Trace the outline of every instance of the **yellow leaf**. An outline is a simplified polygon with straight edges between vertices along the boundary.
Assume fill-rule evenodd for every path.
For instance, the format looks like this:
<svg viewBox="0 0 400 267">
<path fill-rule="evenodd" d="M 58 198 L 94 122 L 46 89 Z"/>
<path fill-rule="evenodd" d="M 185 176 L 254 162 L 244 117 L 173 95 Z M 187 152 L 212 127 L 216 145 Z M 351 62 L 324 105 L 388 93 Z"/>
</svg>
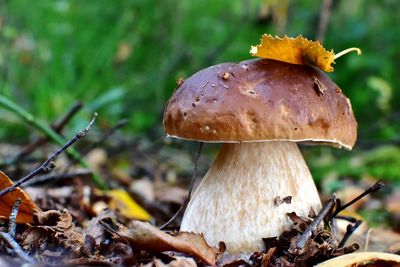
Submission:
<svg viewBox="0 0 400 267">
<path fill-rule="evenodd" d="M 335 55 L 333 51 L 334 50 L 328 51 L 317 41 L 311 41 L 301 36 L 294 38 L 286 36 L 282 38 L 277 36 L 273 37 L 270 35 L 264 34 L 261 39 L 261 44 L 251 47 L 250 54 L 254 56 L 276 60 L 293 64 L 308 65 L 313 65 L 327 72 L 331 72 L 335 69 L 330 65 L 334 63 Z"/>
<path fill-rule="evenodd" d="M 152 219 L 151 215 L 145 210 L 136 202 L 134 201 L 126 191 L 119 189 L 115 189 L 107 192 L 107 194 L 111 199 L 109 205 L 110 209 L 114 210 L 118 209 L 122 215 L 128 218 L 136 219 L 144 221 L 148 221 Z"/>
</svg>

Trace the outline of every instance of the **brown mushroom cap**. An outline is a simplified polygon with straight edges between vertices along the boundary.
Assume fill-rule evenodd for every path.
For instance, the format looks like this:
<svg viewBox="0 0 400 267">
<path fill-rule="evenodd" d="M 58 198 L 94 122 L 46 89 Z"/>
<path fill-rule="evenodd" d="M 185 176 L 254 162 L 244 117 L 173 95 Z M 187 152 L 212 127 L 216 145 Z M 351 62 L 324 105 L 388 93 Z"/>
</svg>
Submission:
<svg viewBox="0 0 400 267">
<path fill-rule="evenodd" d="M 266 59 L 255 59 L 236 63 L 225 63 L 212 66 L 198 72 L 180 84 L 167 104 L 164 114 L 164 127 L 168 135 L 178 138 L 208 142 L 244 142 L 267 141 L 320 142 L 337 147 L 344 147 L 350 150 L 356 141 L 357 131 L 357 123 L 354 116 L 349 99 L 344 95 L 339 87 L 322 71 L 312 66 L 297 65 Z"/>
</svg>

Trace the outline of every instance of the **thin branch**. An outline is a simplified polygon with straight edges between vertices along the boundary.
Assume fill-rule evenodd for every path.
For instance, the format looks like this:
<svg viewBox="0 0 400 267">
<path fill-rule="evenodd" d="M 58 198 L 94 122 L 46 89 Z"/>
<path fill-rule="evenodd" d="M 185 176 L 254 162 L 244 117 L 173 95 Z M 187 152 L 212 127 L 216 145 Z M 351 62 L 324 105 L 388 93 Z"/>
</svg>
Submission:
<svg viewBox="0 0 400 267">
<path fill-rule="evenodd" d="M 9 99 L 5 97 L 0 95 L 0 106 L 10 111 L 14 114 L 33 127 L 41 132 L 45 135 L 51 140 L 58 145 L 63 146 L 66 141 L 52 129 L 47 125 L 36 120 L 34 116 L 25 110 L 14 102 Z M 71 148 L 65 152 L 74 159 L 78 161 L 84 168 L 89 168 L 88 164 L 80 155 L 75 149 Z M 94 172 L 92 177 L 93 181 L 99 188 L 103 189 L 107 188 L 105 183 L 101 177 Z"/>
<path fill-rule="evenodd" d="M 21 204 L 21 198 L 18 198 L 15 202 L 11 210 L 9 217 L 8 234 L 13 238 L 15 237 L 16 229 L 16 219 L 18 214 L 19 208 Z"/>
<path fill-rule="evenodd" d="M 56 133 L 61 134 L 61 132 L 64 127 L 83 106 L 82 102 L 78 101 L 60 118 L 60 119 L 53 123 L 52 123 L 51 127 Z M 41 137 L 36 140 L 36 141 L 25 147 L 12 159 L 10 164 L 13 164 L 18 161 L 23 157 L 25 157 L 32 153 L 36 148 L 42 145 L 47 141 L 48 141 L 48 137 L 47 136 L 45 137 Z"/>
<path fill-rule="evenodd" d="M 372 186 L 366 190 L 358 196 L 349 202 L 344 205 L 341 205 L 336 208 L 332 215 L 332 218 L 335 217 L 342 211 L 356 202 L 365 196 L 371 193 L 380 191 L 384 186 L 384 184 L 382 180 L 379 180 Z"/>
<path fill-rule="evenodd" d="M 347 221 L 351 223 L 353 223 L 357 222 L 357 219 L 353 217 L 349 216 L 344 216 L 339 215 L 335 216 L 335 219 L 339 219 Z"/>
<path fill-rule="evenodd" d="M 118 121 L 116 125 L 115 125 L 103 134 L 98 141 L 97 141 L 92 144 L 81 153 L 84 155 L 85 155 L 90 151 L 101 144 L 111 136 L 118 130 L 124 126 L 129 122 L 127 119 L 122 119 Z"/>
<path fill-rule="evenodd" d="M 1 232 L 0 233 L 0 237 L 6 241 L 12 248 L 14 253 L 18 255 L 22 260 L 29 263 L 34 264 L 36 263 L 36 261 L 26 253 L 23 250 L 15 240 L 11 237 L 9 233 Z"/>
<path fill-rule="evenodd" d="M 195 181 L 197 176 L 198 168 L 198 163 L 201 153 L 203 145 L 202 141 L 199 144 L 197 153 L 194 159 L 194 169 L 193 174 L 189 188 L 188 194 L 177 212 L 165 223 L 158 229 L 162 230 L 163 229 L 175 220 L 186 208 L 191 198 L 191 196 Z"/>
<path fill-rule="evenodd" d="M 41 165 L 39 166 L 33 171 L 29 174 L 23 178 L 14 183 L 13 185 L 5 189 L 0 191 L 0 197 L 14 190 L 21 185 L 34 177 L 39 174 L 46 173 L 50 171 L 55 167 L 54 160 L 62 153 L 68 148 L 75 143 L 75 142 L 84 137 L 93 125 L 97 116 L 97 113 L 95 113 L 93 118 L 89 124 L 86 128 L 80 131 L 70 140 L 59 149 Z"/>
<path fill-rule="evenodd" d="M 354 224 L 348 224 L 346 230 L 346 231 L 343 237 L 338 246 L 338 248 L 342 248 L 348 240 L 349 238 L 354 232 L 362 223 L 362 221 L 361 220 L 357 220 Z"/>
<path fill-rule="evenodd" d="M 320 19 L 318 27 L 317 38 L 321 43 L 323 43 L 327 29 L 328 24 L 329 20 L 332 3 L 332 0 L 323 0 L 323 1 L 320 13 Z"/>
<path fill-rule="evenodd" d="M 83 105 L 84 104 L 80 101 L 76 101 L 65 114 L 59 119 L 53 123 L 52 123 L 51 127 L 54 131 L 58 132 L 62 132 L 61 131 L 68 122 L 82 109 Z"/>
<path fill-rule="evenodd" d="M 305 245 L 312 234 L 312 231 L 316 229 L 316 228 L 323 220 L 328 213 L 333 207 L 335 203 L 336 202 L 334 198 L 332 198 L 328 200 L 328 201 L 323 207 L 312 222 L 297 240 L 295 249 L 296 253 L 300 253 L 304 249 Z"/>
<path fill-rule="evenodd" d="M 92 171 L 85 169 L 81 170 L 78 170 L 73 172 L 67 173 L 59 173 L 49 174 L 38 176 L 36 178 L 26 182 L 21 186 L 24 187 L 29 186 L 41 183 L 44 183 L 53 180 L 57 180 L 74 178 L 80 176 L 85 176 L 85 177 L 93 174 Z"/>
</svg>

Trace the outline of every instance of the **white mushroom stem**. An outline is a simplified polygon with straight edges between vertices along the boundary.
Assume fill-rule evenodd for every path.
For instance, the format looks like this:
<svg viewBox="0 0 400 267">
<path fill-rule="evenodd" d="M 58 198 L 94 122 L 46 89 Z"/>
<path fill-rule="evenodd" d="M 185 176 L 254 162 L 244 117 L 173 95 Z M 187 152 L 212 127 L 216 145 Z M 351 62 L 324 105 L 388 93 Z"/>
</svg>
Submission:
<svg viewBox="0 0 400 267">
<path fill-rule="evenodd" d="M 225 242 L 228 251 L 232 253 L 258 251 L 264 248 L 262 238 L 278 236 L 285 230 L 290 228 L 292 224 L 286 213 L 293 212 L 300 216 L 307 216 L 312 208 L 317 213 L 321 208 L 321 202 L 310 172 L 295 142 L 262 142 L 257 143 L 224 144 L 216 159 L 193 195 L 185 212 L 181 226 L 181 230 L 203 234 L 208 243 L 217 247 L 220 241 Z M 289 196 L 293 197 L 290 204 L 283 203 L 279 200 Z"/>
</svg>

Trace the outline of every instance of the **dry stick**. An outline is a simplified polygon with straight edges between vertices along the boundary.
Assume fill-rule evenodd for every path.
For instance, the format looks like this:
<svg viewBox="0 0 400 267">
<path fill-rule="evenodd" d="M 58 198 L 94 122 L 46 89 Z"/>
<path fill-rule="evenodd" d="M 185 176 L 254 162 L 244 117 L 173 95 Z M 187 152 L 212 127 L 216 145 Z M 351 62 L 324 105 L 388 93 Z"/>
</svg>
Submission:
<svg viewBox="0 0 400 267">
<path fill-rule="evenodd" d="M 362 221 L 360 220 L 355 220 L 357 221 L 353 224 L 348 224 L 346 230 L 346 232 L 343 237 L 338 246 L 338 248 L 342 248 L 345 244 L 349 238 L 360 225 L 361 225 Z"/>
<path fill-rule="evenodd" d="M 18 214 L 19 208 L 21 204 L 21 198 L 18 198 L 15 202 L 11 210 L 9 217 L 8 234 L 13 238 L 15 237 L 16 229 L 16 219 Z"/>
<path fill-rule="evenodd" d="M 0 107 L 10 111 L 35 129 L 39 131 L 48 137 L 52 141 L 56 144 L 60 146 L 64 145 L 65 139 L 63 138 L 50 127 L 46 124 L 39 121 L 31 114 L 16 103 L 9 99 L 1 95 L 0 96 Z M 69 148 L 71 149 L 66 150 L 67 155 L 76 160 L 85 168 L 89 168 L 89 165 L 73 147 Z M 92 180 L 100 189 L 104 190 L 108 189 L 103 179 L 100 175 L 93 171 Z"/>
<path fill-rule="evenodd" d="M 30 186 L 35 184 L 42 183 L 53 180 L 66 179 L 74 178 L 80 176 L 85 176 L 85 177 L 93 174 L 92 170 L 88 170 L 84 169 L 86 170 L 78 170 L 73 172 L 67 173 L 59 173 L 43 175 L 36 177 L 36 179 L 33 179 L 23 184 L 22 187 Z"/>
<path fill-rule="evenodd" d="M 115 125 L 103 134 L 99 140 L 95 142 L 87 148 L 82 152 L 82 155 L 85 155 L 90 151 L 101 144 L 107 139 L 111 136 L 118 130 L 124 126 L 129 122 L 127 119 L 122 119 L 118 121 L 116 125 Z"/>
<path fill-rule="evenodd" d="M 59 149 L 49 158 L 41 165 L 38 167 L 32 172 L 23 178 L 14 183 L 13 185 L 5 189 L 0 191 L 0 197 L 14 190 L 18 187 L 24 183 L 28 181 L 37 175 L 42 173 L 46 173 L 50 171 L 55 167 L 54 162 L 55 159 L 69 147 L 75 143 L 75 142 L 84 137 L 93 125 L 96 119 L 98 113 L 94 113 L 94 117 L 85 129 L 81 130 L 70 140 L 62 147 Z"/>
<path fill-rule="evenodd" d="M 200 142 L 199 144 L 197 153 L 194 159 L 194 169 L 193 174 L 189 188 L 189 191 L 187 196 L 180 207 L 178 211 L 165 223 L 158 229 L 162 230 L 163 229 L 175 220 L 180 213 L 185 210 L 191 198 L 192 191 L 193 189 L 197 174 L 198 170 L 198 163 L 201 153 L 203 145 L 203 142 Z"/>
<path fill-rule="evenodd" d="M 36 262 L 35 260 L 26 253 L 23 250 L 15 240 L 11 237 L 9 233 L 1 232 L 0 233 L 0 237 L 7 241 L 8 243 L 12 248 L 14 253 L 16 253 L 20 258 L 26 262 L 33 264 L 37 263 Z"/>
<path fill-rule="evenodd" d="M 60 119 L 53 123 L 52 123 L 51 127 L 55 132 L 60 134 L 62 129 L 64 128 L 64 127 L 83 106 L 82 102 L 78 101 L 60 118 Z M 11 161 L 13 164 L 21 158 L 26 156 L 30 154 L 38 147 L 42 145 L 47 141 L 50 139 L 46 136 L 47 137 L 42 137 L 38 139 L 33 143 L 22 149 L 22 151 L 15 156 Z"/>
<path fill-rule="evenodd" d="M 339 215 L 334 217 L 336 218 L 334 219 L 339 219 L 347 221 L 351 223 L 356 223 L 357 221 L 357 219 L 353 217 L 349 216 L 345 216 Z"/>
<path fill-rule="evenodd" d="M 323 207 L 312 222 L 306 229 L 298 239 L 296 242 L 296 246 L 295 249 L 296 253 L 299 253 L 303 250 L 306 243 L 311 236 L 312 235 L 312 231 L 321 223 L 324 218 L 333 207 L 335 203 L 335 200 L 336 199 L 332 198 L 328 200 L 328 201 Z"/>
<path fill-rule="evenodd" d="M 356 202 L 365 196 L 371 193 L 380 191 L 384 186 L 384 184 L 382 180 L 379 180 L 372 186 L 366 190 L 358 196 L 351 201 L 344 205 L 340 206 L 338 206 L 335 210 L 332 215 L 332 218 L 335 217 L 342 211 Z"/>
<path fill-rule="evenodd" d="M 76 162 L 77 161 L 71 160 L 73 161 L 68 164 L 64 173 L 45 175 L 37 177 L 35 180 L 32 180 L 26 183 L 24 186 L 26 186 L 55 179 L 64 179 L 73 178 L 77 176 L 84 176 L 93 175 L 93 172 L 90 170 L 85 170 L 69 173 L 67 173 L 68 170 L 70 166 Z M 82 156 L 86 155 L 89 151 L 103 142 L 114 133 L 114 132 L 122 127 L 128 123 L 128 119 L 122 119 L 113 127 L 106 132 L 102 136 L 98 141 L 94 142 L 91 146 L 81 153 Z"/>
<path fill-rule="evenodd" d="M 330 199 L 324 206 L 313 221 L 302 234 L 296 242 L 296 247 L 295 249 L 297 253 L 300 253 L 303 249 L 306 243 L 311 236 L 312 232 L 322 221 L 325 217 L 332 209 L 336 202 L 336 207 L 330 216 L 330 218 L 334 218 L 342 211 L 359 200 L 366 195 L 371 193 L 376 192 L 382 189 L 384 185 L 380 179 L 379 181 L 351 201 L 346 204 L 342 206 L 339 199 L 337 201 L 335 197 Z M 358 225 L 352 231 L 348 231 L 349 233 L 344 242 L 345 243 L 350 236 L 359 225 L 361 222 L 357 224 L 357 222 L 354 224 Z"/>
<path fill-rule="evenodd" d="M 325 36 L 329 20 L 331 7 L 332 3 L 332 0 L 323 0 L 323 1 L 320 13 L 320 19 L 318 27 L 317 38 L 321 43 L 323 43 Z"/>
</svg>

